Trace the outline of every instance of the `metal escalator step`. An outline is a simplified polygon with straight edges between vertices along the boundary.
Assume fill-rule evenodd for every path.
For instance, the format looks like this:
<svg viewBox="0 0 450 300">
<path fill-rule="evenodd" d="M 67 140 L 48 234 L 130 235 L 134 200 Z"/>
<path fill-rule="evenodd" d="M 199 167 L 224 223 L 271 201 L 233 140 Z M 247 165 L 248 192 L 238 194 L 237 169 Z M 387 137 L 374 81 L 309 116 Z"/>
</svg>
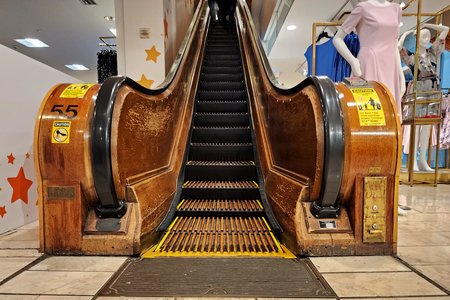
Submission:
<svg viewBox="0 0 450 300">
<path fill-rule="evenodd" d="M 223 181 L 191 180 L 193 181 L 188 180 L 183 184 L 182 191 L 182 197 L 186 198 L 207 199 L 214 197 L 220 199 L 256 199 L 260 197 L 258 184 L 254 181 Z"/>
<path fill-rule="evenodd" d="M 200 100 L 229 100 L 242 99 L 246 99 L 246 91 L 244 90 L 234 90 L 212 91 L 205 91 L 201 90 L 197 92 L 197 99 Z"/>
<path fill-rule="evenodd" d="M 211 45 L 206 48 L 206 53 L 205 51 L 206 58 L 213 56 L 238 56 L 240 60 L 240 54 L 239 49 L 237 45 L 232 47 L 226 47 L 228 48 L 222 47 L 216 47 Z"/>
<path fill-rule="evenodd" d="M 216 199 L 212 200 L 198 199 L 183 199 L 177 207 L 177 211 L 196 212 L 263 212 L 263 207 L 259 200 L 253 199 L 255 200 L 227 199 Z"/>
<path fill-rule="evenodd" d="M 207 161 L 207 163 L 199 164 L 192 163 L 190 164 L 188 163 L 185 168 L 185 180 L 193 181 L 200 180 L 229 181 L 242 181 L 257 180 L 257 170 L 255 164 L 243 164 L 236 161 L 222 161 L 220 164 L 216 161 Z"/>
<path fill-rule="evenodd" d="M 253 147 L 251 143 L 191 143 L 190 147 L 189 156 L 189 160 L 226 160 L 230 161 L 235 160 L 254 160 Z"/>
<path fill-rule="evenodd" d="M 201 78 L 200 80 L 204 82 L 237 82 L 245 80 L 242 72 L 235 74 L 213 74 L 201 73 Z"/>
<path fill-rule="evenodd" d="M 198 101 L 196 105 L 196 111 L 199 112 L 247 112 L 247 102 L 245 101 Z"/>
<path fill-rule="evenodd" d="M 194 126 L 193 133 L 191 141 L 194 143 L 215 143 L 222 142 L 226 143 L 241 142 L 251 142 L 251 132 L 249 126 L 233 127 L 222 126 L 208 127 L 200 127 Z"/>
<path fill-rule="evenodd" d="M 227 82 L 209 82 L 201 81 L 199 85 L 200 90 L 204 91 L 225 90 L 234 90 L 241 91 L 245 89 L 245 85 L 243 81 Z"/>
<path fill-rule="evenodd" d="M 187 165 L 198 166 L 253 166 L 255 165 L 254 161 L 189 161 L 188 160 Z"/>
<path fill-rule="evenodd" d="M 276 239 L 266 220 L 262 217 L 184 217 L 182 216 L 175 219 L 158 245 L 152 251 L 154 256 L 170 256 L 198 254 L 219 255 L 265 255 L 284 256 L 287 254 Z"/>
<path fill-rule="evenodd" d="M 219 126 L 249 126 L 249 118 L 248 113 L 196 113 L 194 117 L 194 126 L 204 127 Z"/>
<path fill-rule="evenodd" d="M 242 64 L 241 60 L 216 60 L 211 58 L 209 59 L 205 59 L 203 63 L 204 66 L 211 66 L 230 67 L 237 67 L 242 66 Z"/>
<path fill-rule="evenodd" d="M 216 60 L 226 60 L 241 61 L 241 56 L 238 54 L 208 54 L 208 52 L 205 56 L 204 60 L 211 60 L 209 59 Z"/>
<path fill-rule="evenodd" d="M 203 66 L 201 72 L 204 74 L 217 74 L 215 75 L 222 74 L 238 74 L 242 76 L 243 74 L 243 72 L 242 67 L 230 67 L 222 66 L 224 67 L 218 66 Z"/>
</svg>

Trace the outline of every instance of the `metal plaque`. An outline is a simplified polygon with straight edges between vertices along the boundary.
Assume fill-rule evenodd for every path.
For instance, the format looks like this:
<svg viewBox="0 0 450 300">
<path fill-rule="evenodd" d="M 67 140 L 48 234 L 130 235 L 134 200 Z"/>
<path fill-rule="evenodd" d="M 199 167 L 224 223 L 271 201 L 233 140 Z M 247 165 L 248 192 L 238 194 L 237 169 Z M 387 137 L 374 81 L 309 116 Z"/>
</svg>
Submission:
<svg viewBox="0 0 450 300">
<path fill-rule="evenodd" d="M 363 243 L 382 243 L 386 241 L 386 215 L 387 181 L 387 177 L 364 177 L 364 195 L 363 238 Z"/>
<path fill-rule="evenodd" d="M 64 199 L 71 200 L 75 199 L 76 192 L 75 191 L 76 186 L 51 186 L 47 187 L 47 192 L 48 198 L 49 200 L 60 199 Z"/>
</svg>

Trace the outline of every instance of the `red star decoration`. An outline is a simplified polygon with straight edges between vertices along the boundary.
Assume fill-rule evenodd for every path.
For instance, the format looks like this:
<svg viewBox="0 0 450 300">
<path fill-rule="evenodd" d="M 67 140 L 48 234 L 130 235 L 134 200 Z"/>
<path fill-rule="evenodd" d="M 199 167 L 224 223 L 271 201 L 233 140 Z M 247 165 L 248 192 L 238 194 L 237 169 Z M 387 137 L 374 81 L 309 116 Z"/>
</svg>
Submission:
<svg viewBox="0 0 450 300">
<path fill-rule="evenodd" d="M 7 212 L 5 206 L 0 206 L 0 215 L 2 219 Z"/>
<path fill-rule="evenodd" d="M 26 178 L 24 172 L 23 167 L 21 167 L 17 176 L 17 177 L 6 178 L 13 189 L 13 194 L 11 198 L 11 203 L 13 203 L 18 200 L 20 199 L 26 204 L 28 204 L 28 191 L 31 186 L 34 182 Z"/>
<path fill-rule="evenodd" d="M 165 13 L 164 18 L 164 32 L 165 38 L 168 38 L 168 25 L 167 16 Z"/>
<path fill-rule="evenodd" d="M 14 164 L 14 162 L 15 158 L 12 153 L 11 154 L 7 156 L 8 160 L 8 164 Z"/>
</svg>

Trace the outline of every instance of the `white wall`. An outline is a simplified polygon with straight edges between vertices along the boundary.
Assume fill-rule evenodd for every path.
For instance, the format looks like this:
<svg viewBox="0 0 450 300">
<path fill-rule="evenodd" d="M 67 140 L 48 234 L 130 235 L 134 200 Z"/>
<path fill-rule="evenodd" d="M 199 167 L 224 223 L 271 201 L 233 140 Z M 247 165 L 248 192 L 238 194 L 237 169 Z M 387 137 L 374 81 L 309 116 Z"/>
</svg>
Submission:
<svg viewBox="0 0 450 300">
<path fill-rule="evenodd" d="M 195 10 L 194 1 L 190 0 L 159 0 L 155 1 L 141 0 L 115 0 L 116 14 L 117 43 L 118 61 L 118 74 L 127 76 L 140 83 L 145 87 L 155 89 L 159 84 L 163 82 L 178 52 Z M 150 50 L 154 47 L 159 54 L 155 57 L 156 61 L 152 60 L 147 60 L 147 54 L 146 50 Z M 140 37 L 139 32 L 140 28 L 146 28 L 150 30 L 150 35 L 148 39 Z M 148 81 L 140 81 L 144 75 L 145 79 L 154 81 L 150 86 Z"/>
<path fill-rule="evenodd" d="M 45 95 L 55 84 L 66 82 L 78 82 L 80 81 L 61 72 L 10 49 L 4 46 L 0 45 L 0 104 L 0 233 L 16 228 L 38 219 L 37 194 L 37 187 L 34 163 L 33 143 L 35 122 L 40 105 Z M 28 189 L 24 187 L 14 191 L 8 179 L 17 177 L 22 167 L 26 179 L 33 181 Z M 8 159 L 11 154 L 15 158 L 12 163 Z M 23 196 L 19 199 L 15 199 L 19 194 Z M 28 204 L 24 201 L 27 196 Z"/>
</svg>

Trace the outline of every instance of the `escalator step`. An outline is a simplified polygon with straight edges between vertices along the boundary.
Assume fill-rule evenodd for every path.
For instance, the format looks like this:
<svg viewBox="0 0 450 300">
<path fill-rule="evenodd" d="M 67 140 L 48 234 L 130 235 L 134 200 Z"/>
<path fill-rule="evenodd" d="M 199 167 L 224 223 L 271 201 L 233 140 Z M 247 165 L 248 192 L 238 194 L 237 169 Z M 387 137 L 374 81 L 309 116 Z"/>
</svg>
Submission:
<svg viewBox="0 0 450 300">
<path fill-rule="evenodd" d="M 221 60 L 207 59 L 206 61 L 205 59 L 203 65 L 206 66 L 210 66 L 215 67 L 213 66 L 222 67 L 240 67 L 242 63 L 241 62 L 240 60 Z"/>
<path fill-rule="evenodd" d="M 214 195 L 215 198 L 228 199 L 256 199 L 260 197 L 258 184 L 254 181 L 205 181 L 195 180 L 193 181 L 187 181 L 183 184 L 182 193 L 182 197 L 186 198 L 207 199 Z"/>
<path fill-rule="evenodd" d="M 196 111 L 199 112 L 247 112 L 247 102 L 245 101 L 198 101 L 196 105 Z"/>
<path fill-rule="evenodd" d="M 211 54 L 207 54 L 204 59 L 208 60 L 212 59 L 213 60 L 223 61 L 224 60 L 230 60 L 237 61 L 241 62 L 241 56 L 238 54 L 225 54 L 221 55 Z"/>
<path fill-rule="evenodd" d="M 243 81 L 244 79 L 243 73 L 233 74 L 213 74 L 201 73 L 201 81 L 208 82 L 208 81 L 215 82 L 230 82 Z"/>
<path fill-rule="evenodd" d="M 273 255 L 282 256 L 286 255 L 279 243 L 274 237 L 273 234 L 264 217 L 206 217 L 180 216 L 174 220 L 169 229 L 161 241 L 153 251 L 154 256 L 169 254 L 174 255 L 182 255 L 188 253 L 207 253 L 211 255 L 224 254 L 228 253 L 252 255 L 265 255 L 269 254 Z"/>
<path fill-rule="evenodd" d="M 198 91 L 197 95 L 197 99 L 200 100 L 245 100 L 246 98 L 246 94 L 245 90 L 235 91 L 237 90 L 233 90 L 231 91 Z"/>
<path fill-rule="evenodd" d="M 251 142 L 251 132 L 249 126 L 235 127 L 228 127 L 194 127 L 191 141 L 194 143 L 219 143 L 221 142 L 226 143 L 247 142 Z"/>
<path fill-rule="evenodd" d="M 245 85 L 243 81 L 237 82 L 239 81 L 231 82 L 209 82 L 201 81 L 199 86 L 201 91 L 202 90 L 206 91 L 221 90 L 237 90 L 241 91 L 245 89 Z"/>
<path fill-rule="evenodd" d="M 183 199 L 177 207 L 177 211 L 198 212 L 262 212 L 263 208 L 259 200 L 240 200 L 216 199 L 212 200 L 206 199 Z"/>
<path fill-rule="evenodd" d="M 235 67 L 229 67 L 211 66 L 203 66 L 201 72 L 205 74 L 238 74 L 242 76 L 243 72 L 242 67 L 237 68 Z"/>
<path fill-rule="evenodd" d="M 249 126 L 249 118 L 247 113 L 196 113 L 194 117 L 194 126 L 202 127 L 221 126 Z"/>
<path fill-rule="evenodd" d="M 251 143 L 191 143 L 189 154 L 189 159 L 192 160 L 254 160 L 253 147 Z"/>
<path fill-rule="evenodd" d="M 221 161 L 219 164 L 215 161 L 211 161 L 210 163 L 196 164 L 194 160 L 193 163 L 187 163 L 185 171 L 185 180 L 204 180 L 227 181 L 240 181 L 257 180 L 257 172 L 255 164 L 239 164 L 239 162 L 228 161 Z"/>
</svg>

